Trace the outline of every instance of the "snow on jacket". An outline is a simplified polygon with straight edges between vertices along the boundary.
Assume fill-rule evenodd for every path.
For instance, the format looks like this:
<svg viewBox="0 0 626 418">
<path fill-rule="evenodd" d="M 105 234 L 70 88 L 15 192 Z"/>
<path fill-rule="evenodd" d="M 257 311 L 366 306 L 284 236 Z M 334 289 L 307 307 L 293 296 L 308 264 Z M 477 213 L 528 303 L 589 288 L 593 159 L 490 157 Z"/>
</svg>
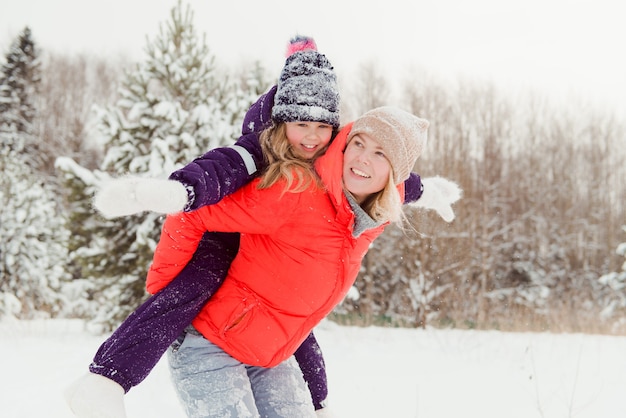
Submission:
<svg viewBox="0 0 626 418">
<path fill-rule="evenodd" d="M 233 146 L 213 149 L 193 161 L 184 167 L 172 173 L 169 178 L 180 182 L 185 185 L 189 196 L 188 204 L 184 211 L 191 211 L 207 205 L 216 203 L 226 196 L 231 194 L 258 176 L 266 164 L 257 135 L 271 124 L 271 112 L 277 87 L 275 86 L 257 100 L 250 108 L 246 114 L 242 126 L 242 135 Z M 422 187 L 421 180 L 418 174 L 412 173 L 405 183 L 405 204 L 418 200 L 422 193 Z"/>
<path fill-rule="evenodd" d="M 344 297 L 356 279 L 362 259 L 371 243 L 383 231 L 384 225 L 375 226 L 354 237 L 355 213 L 342 188 L 342 155 L 350 125 L 341 131 L 324 156 L 317 160 L 315 166 L 328 191 L 314 187 L 300 193 L 283 193 L 284 183 L 279 182 L 270 188 L 257 190 L 258 179 L 214 205 L 204 207 L 194 212 L 171 215 L 167 217 L 148 277 L 147 289 L 153 293 L 163 288 L 190 259 L 202 234 L 208 230 L 241 232 L 240 249 L 223 284 L 192 323 L 194 327 L 208 339 L 245 364 L 266 367 L 273 367 L 291 356 L 313 329 Z M 368 216 L 362 211 L 357 211 L 358 216 Z M 398 188 L 404 197 L 403 185 Z"/>
</svg>

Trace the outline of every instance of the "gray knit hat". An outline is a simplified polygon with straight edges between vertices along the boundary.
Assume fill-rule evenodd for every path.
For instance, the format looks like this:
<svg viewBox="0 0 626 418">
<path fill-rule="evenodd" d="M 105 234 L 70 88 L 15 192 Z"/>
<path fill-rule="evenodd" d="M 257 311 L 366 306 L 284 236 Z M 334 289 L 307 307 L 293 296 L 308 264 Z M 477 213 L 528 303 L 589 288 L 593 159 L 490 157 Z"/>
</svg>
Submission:
<svg viewBox="0 0 626 418">
<path fill-rule="evenodd" d="M 369 111 L 357 119 L 354 123 L 347 139 L 348 143 L 356 134 L 367 134 L 377 141 L 383 149 L 393 169 L 395 184 L 400 184 L 408 178 L 425 145 L 427 138 L 428 121 L 398 108 L 388 106 L 384 106 Z"/>
<path fill-rule="evenodd" d="M 288 49 L 289 55 L 280 76 L 274 104 L 272 111 L 272 119 L 277 122 L 310 121 L 325 123 L 331 125 L 335 128 L 339 128 L 339 95 L 336 77 L 332 66 L 326 57 L 315 49 L 310 49 L 312 44 L 316 48 L 313 39 L 304 37 L 297 37 L 291 40 L 291 45 L 303 45 L 303 49 L 292 48 Z"/>
</svg>

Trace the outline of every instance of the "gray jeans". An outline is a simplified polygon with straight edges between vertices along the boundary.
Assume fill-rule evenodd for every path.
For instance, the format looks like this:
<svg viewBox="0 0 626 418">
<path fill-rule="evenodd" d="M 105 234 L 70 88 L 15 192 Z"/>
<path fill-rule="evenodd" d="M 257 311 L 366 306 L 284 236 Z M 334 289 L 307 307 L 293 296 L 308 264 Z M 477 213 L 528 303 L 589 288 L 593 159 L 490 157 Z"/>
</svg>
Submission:
<svg viewBox="0 0 626 418">
<path fill-rule="evenodd" d="M 272 369 L 245 365 L 232 357 L 193 330 L 185 333 L 168 349 L 168 357 L 171 375 L 175 388 L 189 418 L 303 418 L 316 417 L 310 394 L 297 363 L 292 357 Z"/>
</svg>

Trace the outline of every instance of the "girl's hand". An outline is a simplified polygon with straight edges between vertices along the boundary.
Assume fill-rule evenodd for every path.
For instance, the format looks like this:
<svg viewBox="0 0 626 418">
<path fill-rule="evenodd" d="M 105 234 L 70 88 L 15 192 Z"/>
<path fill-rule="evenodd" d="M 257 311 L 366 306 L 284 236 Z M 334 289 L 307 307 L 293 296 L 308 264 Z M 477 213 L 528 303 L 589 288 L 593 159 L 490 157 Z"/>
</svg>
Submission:
<svg viewBox="0 0 626 418">
<path fill-rule="evenodd" d="M 146 211 L 168 214 L 182 211 L 186 206 L 188 199 L 188 195 L 184 186 L 177 181 L 161 179 L 125 177 L 106 182 L 95 194 L 93 203 L 95 208 L 106 218 L 112 218 L 130 215 Z"/>
<path fill-rule="evenodd" d="M 455 183 L 442 177 L 436 176 L 436 177 L 422 178 L 423 190 L 422 194 L 418 200 L 408 205 L 412 207 L 421 207 L 434 210 L 447 222 L 453 222 L 455 215 L 451 205 L 461 198 L 462 192 L 459 186 Z"/>
</svg>

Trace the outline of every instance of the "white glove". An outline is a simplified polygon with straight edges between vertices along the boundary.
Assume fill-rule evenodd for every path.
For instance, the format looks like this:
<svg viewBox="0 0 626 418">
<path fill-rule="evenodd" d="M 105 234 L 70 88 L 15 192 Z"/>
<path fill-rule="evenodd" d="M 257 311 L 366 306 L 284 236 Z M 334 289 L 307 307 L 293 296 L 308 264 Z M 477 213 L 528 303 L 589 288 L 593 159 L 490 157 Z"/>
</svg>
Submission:
<svg viewBox="0 0 626 418">
<path fill-rule="evenodd" d="M 106 218 L 111 218 L 130 215 L 145 211 L 151 211 L 159 213 L 175 213 L 183 210 L 188 200 L 188 195 L 184 185 L 176 181 L 163 179 L 141 178 L 126 177 L 109 181 L 103 184 L 100 190 L 96 192 L 93 203 L 96 209 Z"/>
<path fill-rule="evenodd" d="M 76 417 L 85 418 L 105 417 L 108 418 L 126 418 L 124 399 L 125 392 L 123 387 L 112 380 L 98 374 L 88 373 L 70 385 L 64 392 L 64 396 L 68 405 Z"/>
<path fill-rule="evenodd" d="M 437 176 L 422 179 L 423 188 L 423 192 L 419 199 L 415 202 L 410 203 L 409 206 L 414 207 L 420 207 L 434 210 L 447 222 L 453 222 L 455 215 L 451 205 L 460 199 L 462 194 L 460 187 L 455 183 L 442 177 Z"/>
<path fill-rule="evenodd" d="M 328 407 L 324 407 L 315 411 L 316 413 L 316 417 L 319 418 L 334 418 L 336 417 L 331 411 Z"/>
</svg>

